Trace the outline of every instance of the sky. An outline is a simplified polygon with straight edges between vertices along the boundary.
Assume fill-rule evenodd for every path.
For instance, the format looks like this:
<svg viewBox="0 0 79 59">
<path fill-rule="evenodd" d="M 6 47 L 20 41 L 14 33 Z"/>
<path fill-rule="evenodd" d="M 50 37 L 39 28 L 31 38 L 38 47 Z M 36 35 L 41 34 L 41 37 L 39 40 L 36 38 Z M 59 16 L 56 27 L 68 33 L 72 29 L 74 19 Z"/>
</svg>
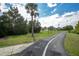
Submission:
<svg viewBox="0 0 79 59">
<path fill-rule="evenodd" d="M 47 27 L 51 26 L 58 27 L 63 27 L 67 25 L 72 25 L 74 28 L 75 26 L 79 20 L 79 3 L 37 3 L 38 7 L 39 18 L 36 20 L 40 20 L 38 21 L 40 22 L 42 27 Z M 9 10 L 10 6 L 18 7 L 19 12 L 23 17 L 29 21 L 30 20 L 31 20 L 30 14 L 27 14 L 25 8 L 26 3 L 2 3 L 0 4 L 1 12 L 5 12 Z M 1 13 L 0 13 L 1 16 L 3 14 Z M 60 24 L 59 26 L 57 25 Z"/>
</svg>

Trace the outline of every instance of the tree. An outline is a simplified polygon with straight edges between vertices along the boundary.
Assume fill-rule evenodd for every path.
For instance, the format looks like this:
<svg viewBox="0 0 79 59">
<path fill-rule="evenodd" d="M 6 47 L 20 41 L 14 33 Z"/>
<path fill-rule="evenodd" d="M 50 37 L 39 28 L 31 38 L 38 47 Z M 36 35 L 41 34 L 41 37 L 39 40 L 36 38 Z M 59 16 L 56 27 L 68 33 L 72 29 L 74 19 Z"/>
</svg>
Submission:
<svg viewBox="0 0 79 59">
<path fill-rule="evenodd" d="M 24 18 L 21 16 L 15 20 L 14 29 L 14 33 L 19 35 L 20 34 L 26 34 L 27 32 L 27 20 L 24 21 Z"/>
<path fill-rule="evenodd" d="M 68 30 L 70 32 L 72 29 L 73 31 L 73 26 L 72 25 L 68 25 L 64 27 L 63 26 L 63 30 Z"/>
<path fill-rule="evenodd" d="M 32 31 L 31 29 L 32 33 L 32 36 L 34 41 L 35 41 L 34 32 L 34 23 L 33 25 L 34 17 L 35 19 L 38 15 L 39 17 L 39 13 L 37 13 L 38 9 L 37 11 L 37 4 L 33 3 L 30 3 L 26 4 L 25 8 L 27 11 L 27 13 L 30 13 L 32 24 L 31 23 L 32 27 Z"/>
<path fill-rule="evenodd" d="M 49 29 L 46 27 L 42 27 L 42 31 L 45 31 Z"/>
<path fill-rule="evenodd" d="M 77 25 L 76 23 L 75 29 L 76 33 L 78 33 L 79 35 L 79 20 Z"/>
<path fill-rule="evenodd" d="M 49 30 L 53 30 L 56 29 L 52 26 L 49 26 L 48 29 Z"/>
<path fill-rule="evenodd" d="M 41 30 L 41 25 L 39 21 L 35 21 L 34 26 L 34 31 L 35 33 L 39 33 Z"/>
<path fill-rule="evenodd" d="M 13 7 L 12 9 L 12 6 L 9 12 L 8 11 L 8 16 L 9 16 L 11 20 L 12 28 L 13 33 L 17 35 L 22 34 L 26 34 L 27 32 L 27 20 L 23 20 L 25 19 L 21 16 L 22 15 L 18 13 L 18 8 L 17 7 Z"/>
<path fill-rule="evenodd" d="M 18 17 L 19 16 L 18 11 L 18 9 L 13 7 L 10 7 L 9 11 L 7 12 L 3 12 L 3 15 L 6 15 L 8 18 L 8 25 L 9 23 L 8 28 L 9 26 L 8 31 L 8 35 L 13 35 L 15 31 L 14 30 L 15 21 Z M 5 20 L 6 20 L 6 19 L 5 18 Z"/>
<path fill-rule="evenodd" d="M 39 33 L 41 30 L 41 25 L 39 21 L 34 20 L 33 22 L 34 26 L 34 33 Z M 29 31 L 31 34 L 32 25 L 32 21 L 29 21 L 28 28 L 29 26 Z"/>
<path fill-rule="evenodd" d="M 27 32 L 27 20 L 23 20 L 25 19 L 21 16 L 22 15 L 18 13 L 18 11 L 17 7 L 15 8 L 13 7 L 12 6 L 8 12 L 3 12 L 3 14 L 4 15 L 0 16 L 0 37 L 2 37 L 8 35 L 13 35 L 26 34 Z"/>
<path fill-rule="evenodd" d="M 9 26 L 8 27 L 9 23 L 8 18 L 6 15 L 2 15 L 1 17 L 0 15 L 0 37 L 6 36 L 8 32 Z"/>
</svg>

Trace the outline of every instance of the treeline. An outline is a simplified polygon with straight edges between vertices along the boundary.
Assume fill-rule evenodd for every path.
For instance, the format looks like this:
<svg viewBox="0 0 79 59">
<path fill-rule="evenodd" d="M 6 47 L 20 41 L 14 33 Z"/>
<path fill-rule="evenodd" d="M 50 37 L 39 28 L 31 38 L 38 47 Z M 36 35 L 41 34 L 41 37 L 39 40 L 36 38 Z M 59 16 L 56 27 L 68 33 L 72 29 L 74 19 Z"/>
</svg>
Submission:
<svg viewBox="0 0 79 59">
<path fill-rule="evenodd" d="M 66 31 L 74 33 L 79 34 L 79 20 L 78 22 L 74 28 L 73 27 L 72 25 L 68 25 L 62 28 L 61 30 L 68 30 Z"/>
<path fill-rule="evenodd" d="M 61 28 L 61 27 L 56 28 L 53 26 L 45 27 L 41 29 L 43 30 L 47 29 L 50 30 L 60 30 L 69 31 L 73 30 L 73 26 L 72 25 L 68 25 Z"/>
<path fill-rule="evenodd" d="M 74 28 L 73 27 L 72 25 L 67 25 L 61 28 L 61 27 L 56 28 L 52 26 L 47 27 L 49 28 L 44 27 L 42 30 L 46 29 L 51 30 L 61 30 L 59 31 L 63 30 L 61 31 L 66 31 L 79 34 L 79 20 L 78 22 Z"/>
<path fill-rule="evenodd" d="M 9 35 L 19 35 L 24 34 L 31 33 L 32 25 L 32 21 L 27 22 L 29 21 L 26 20 L 28 19 L 24 20 L 23 15 L 22 17 L 20 13 L 19 15 L 18 8 L 13 8 L 12 6 L 8 12 L 3 12 L 3 15 L 0 16 L 0 37 L 6 36 Z M 41 29 L 41 25 L 39 21 L 34 20 L 33 22 L 34 30 L 35 33 L 39 33 Z"/>
<path fill-rule="evenodd" d="M 79 34 L 79 20 L 77 24 L 76 24 L 74 32 L 77 32 L 75 33 Z"/>
</svg>

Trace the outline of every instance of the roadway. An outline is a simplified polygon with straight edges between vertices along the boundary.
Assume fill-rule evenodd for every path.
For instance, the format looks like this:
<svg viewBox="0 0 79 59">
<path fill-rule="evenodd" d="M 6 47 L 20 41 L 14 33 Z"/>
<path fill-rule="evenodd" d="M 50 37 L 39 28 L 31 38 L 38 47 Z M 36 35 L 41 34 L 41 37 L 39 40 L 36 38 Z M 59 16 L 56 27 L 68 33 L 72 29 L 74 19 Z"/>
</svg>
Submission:
<svg viewBox="0 0 79 59">
<path fill-rule="evenodd" d="M 35 43 L 24 50 L 20 53 L 16 54 L 16 55 L 21 56 L 67 56 L 68 55 L 65 50 L 64 47 L 64 41 L 66 34 L 66 32 L 62 32 L 58 34 L 49 38 L 35 42 Z"/>
</svg>

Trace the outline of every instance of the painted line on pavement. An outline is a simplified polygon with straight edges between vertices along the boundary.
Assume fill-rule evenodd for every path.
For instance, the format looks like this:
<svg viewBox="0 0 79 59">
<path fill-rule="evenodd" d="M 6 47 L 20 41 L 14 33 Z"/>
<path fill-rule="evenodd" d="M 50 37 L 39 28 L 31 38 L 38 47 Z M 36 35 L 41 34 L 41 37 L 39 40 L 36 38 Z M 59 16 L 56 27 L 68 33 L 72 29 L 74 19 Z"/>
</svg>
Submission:
<svg viewBox="0 0 79 59">
<path fill-rule="evenodd" d="M 53 38 L 48 42 L 43 52 L 42 56 L 45 56 L 46 54 L 47 49 L 49 45 L 52 41 L 56 39 L 57 36 L 61 34 L 59 34 Z"/>
</svg>

